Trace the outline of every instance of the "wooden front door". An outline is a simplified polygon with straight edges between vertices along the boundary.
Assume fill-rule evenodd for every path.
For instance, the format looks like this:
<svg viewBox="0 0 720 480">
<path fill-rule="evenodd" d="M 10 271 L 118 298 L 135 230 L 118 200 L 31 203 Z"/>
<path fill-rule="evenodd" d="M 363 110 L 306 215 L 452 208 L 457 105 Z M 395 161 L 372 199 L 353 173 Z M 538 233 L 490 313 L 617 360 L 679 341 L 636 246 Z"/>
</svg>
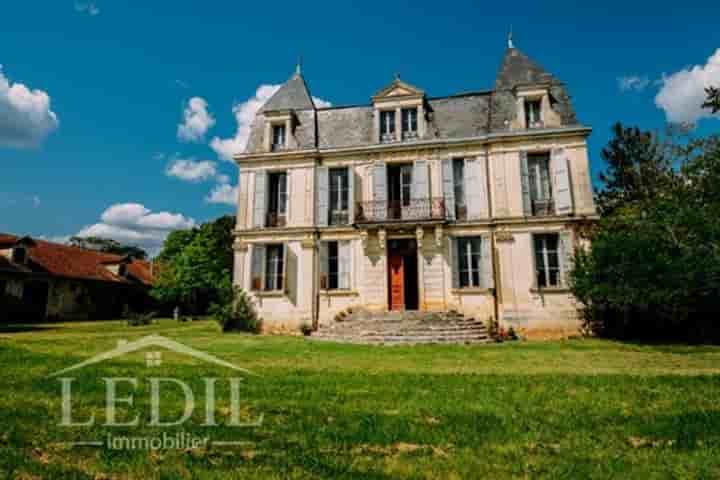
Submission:
<svg viewBox="0 0 720 480">
<path fill-rule="evenodd" d="M 388 262 L 389 270 L 390 310 L 405 310 L 405 297 L 404 260 L 403 256 L 395 254 L 389 257 Z"/>
</svg>

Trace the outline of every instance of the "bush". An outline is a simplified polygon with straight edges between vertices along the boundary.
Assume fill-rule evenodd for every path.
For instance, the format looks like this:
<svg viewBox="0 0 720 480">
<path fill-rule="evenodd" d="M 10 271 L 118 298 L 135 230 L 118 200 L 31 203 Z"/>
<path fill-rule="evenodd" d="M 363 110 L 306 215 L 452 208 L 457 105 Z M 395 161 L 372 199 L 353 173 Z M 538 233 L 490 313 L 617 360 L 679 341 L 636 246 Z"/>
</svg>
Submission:
<svg viewBox="0 0 720 480">
<path fill-rule="evenodd" d="M 257 313 L 254 304 L 252 300 L 244 290 L 230 286 L 225 286 L 221 291 L 221 300 L 211 305 L 210 309 L 210 313 L 220 326 L 223 332 L 236 331 L 242 331 L 254 333 L 260 333 L 262 329 L 262 322 Z"/>
<path fill-rule="evenodd" d="M 126 315 L 127 319 L 127 326 L 143 326 L 151 324 L 155 315 L 155 312 L 141 313 L 130 312 Z"/>
<path fill-rule="evenodd" d="M 314 329 L 310 323 L 304 323 L 300 325 L 300 329 L 301 333 L 305 336 L 309 336 L 313 333 Z"/>
</svg>

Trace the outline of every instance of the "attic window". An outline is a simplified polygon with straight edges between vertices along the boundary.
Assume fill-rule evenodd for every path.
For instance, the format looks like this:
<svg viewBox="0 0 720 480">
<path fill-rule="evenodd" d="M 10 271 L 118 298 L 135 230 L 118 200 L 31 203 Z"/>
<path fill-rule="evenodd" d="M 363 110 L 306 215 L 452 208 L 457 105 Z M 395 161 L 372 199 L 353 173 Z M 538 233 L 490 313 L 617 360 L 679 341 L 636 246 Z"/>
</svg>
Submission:
<svg viewBox="0 0 720 480">
<path fill-rule="evenodd" d="M 538 128 L 543 126 L 541 111 L 541 99 L 529 99 L 525 101 L 525 112 L 526 128 Z"/>
<path fill-rule="evenodd" d="M 27 257 L 27 252 L 26 248 L 22 247 L 16 247 L 13 249 L 12 256 L 12 262 L 22 264 L 26 263 Z"/>
<path fill-rule="evenodd" d="M 272 151 L 276 151 L 284 149 L 286 144 L 286 128 L 285 124 L 278 124 L 272 126 L 272 146 L 271 144 Z"/>
<path fill-rule="evenodd" d="M 402 108 L 402 139 L 410 139 L 417 138 L 417 108 Z"/>
<path fill-rule="evenodd" d="M 380 111 L 380 142 L 392 142 L 396 140 L 395 135 L 395 110 L 389 110 L 385 111 Z"/>
</svg>

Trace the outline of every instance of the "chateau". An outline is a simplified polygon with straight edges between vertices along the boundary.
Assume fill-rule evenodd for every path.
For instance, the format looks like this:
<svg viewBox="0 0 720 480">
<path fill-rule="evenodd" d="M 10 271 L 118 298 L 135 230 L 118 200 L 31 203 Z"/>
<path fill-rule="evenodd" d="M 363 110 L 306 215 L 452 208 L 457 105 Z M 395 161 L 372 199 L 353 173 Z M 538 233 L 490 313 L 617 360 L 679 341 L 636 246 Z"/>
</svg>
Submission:
<svg viewBox="0 0 720 480">
<path fill-rule="evenodd" d="M 591 129 L 579 123 L 564 83 L 510 44 L 504 56 L 492 90 L 476 91 L 443 97 L 430 97 L 424 90 L 397 77 L 364 105 L 317 108 L 299 68 L 256 114 L 245 152 L 234 157 L 239 167 L 239 191 L 235 248 L 234 284 L 252 293 L 266 326 L 324 325 L 350 306 L 373 311 L 406 310 L 435 311 L 456 310 L 484 321 L 496 317 L 500 324 L 528 331 L 574 331 L 579 325 L 577 305 L 567 288 L 569 257 L 582 240 L 583 227 L 596 218 L 586 141 Z"/>
</svg>

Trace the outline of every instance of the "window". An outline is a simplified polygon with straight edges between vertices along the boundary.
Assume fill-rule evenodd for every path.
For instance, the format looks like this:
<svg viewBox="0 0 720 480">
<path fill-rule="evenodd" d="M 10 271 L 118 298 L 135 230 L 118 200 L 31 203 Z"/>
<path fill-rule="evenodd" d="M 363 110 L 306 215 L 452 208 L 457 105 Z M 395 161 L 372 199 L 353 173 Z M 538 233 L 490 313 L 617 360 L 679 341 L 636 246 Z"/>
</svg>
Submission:
<svg viewBox="0 0 720 480">
<path fill-rule="evenodd" d="M 127 273 L 127 265 L 125 264 L 120 264 L 118 267 L 118 276 L 124 277 Z"/>
<path fill-rule="evenodd" d="M 553 287 L 557 287 L 561 286 L 561 273 L 559 261 L 559 234 L 542 234 L 534 236 L 535 262 L 536 266 L 537 286 L 541 288 Z"/>
<path fill-rule="evenodd" d="M 387 111 L 380 111 L 380 142 L 390 142 L 395 141 L 395 110 L 389 110 Z"/>
<path fill-rule="evenodd" d="M 277 291 L 283 289 L 284 265 L 284 246 L 281 244 L 275 244 L 266 246 L 265 273 L 265 291 Z"/>
<path fill-rule="evenodd" d="M 481 275 L 480 271 L 481 261 L 481 237 L 461 237 L 457 239 L 458 256 L 459 278 L 459 288 L 480 287 L 480 283 Z"/>
<path fill-rule="evenodd" d="M 350 257 L 351 253 L 349 241 L 327 241 L 320 244 L 321 251 L 320 256 L 321 265 L 320 286 L 321 290 L 329 290 L 350 289 Z"/>
<path fill-rule="evenodd" d="M 453 160 L 453 178 L 454 186 L 453 184 L 455 202 L 456 216 L 457 219 L 465 219 L 467 216 L 467 210 L 465 202 L 465 188 L 464 186 L 465 176 L 464 172 L 465 162 L 463 158 L 457 158 Z"/>
<path fill-rule="evenodd" d="M 533 128 L 542 127 L 541 108 L 541 100 L 538 99 L 534 100 L 525 100 L 525 112 L 526 128 Z"/>
<path fill-rule="evenodd" d="M 550 172 L 550 158 L 548 153 L 542 153 L 538 154 L 528 154 L 528 173 L 532 211 L 533 215 L 550 215 L 554 212 L 552 200 L 552 192 Z"/>
<path fill-rule="evenodd" d="M 347 168 L 335 168 L 329 170 L 329 225 L 349 224 L 349 176 Z"/>
<path fill-rule="evenodd" d="M 15 263 L 25 264 L 27 257 L 27 250 L 23 247 L 17 247 L 13 249 L 12 254 L 12 261 Z"/>
<path fill-rule="evenodd" d="M 417 108 L 406 108 L 401 110 L 402 116 L 402 135 L 403 139 L 413 138 L 417 138 Z"/>
<path fill-rule="evenodd" d="M 285 148 L 286 144 L 286 128 L 284 124 L 278 124 L 272 126 L 272 151 L 280 150 Z"/>
<path fill-rule="evenodd" d="M 287 199 L 287 172 L 276 172 L 268 174 L 269 190 L 267 225 L 269 227 L 277 227 L 286 225 Z"/>
</svg>

